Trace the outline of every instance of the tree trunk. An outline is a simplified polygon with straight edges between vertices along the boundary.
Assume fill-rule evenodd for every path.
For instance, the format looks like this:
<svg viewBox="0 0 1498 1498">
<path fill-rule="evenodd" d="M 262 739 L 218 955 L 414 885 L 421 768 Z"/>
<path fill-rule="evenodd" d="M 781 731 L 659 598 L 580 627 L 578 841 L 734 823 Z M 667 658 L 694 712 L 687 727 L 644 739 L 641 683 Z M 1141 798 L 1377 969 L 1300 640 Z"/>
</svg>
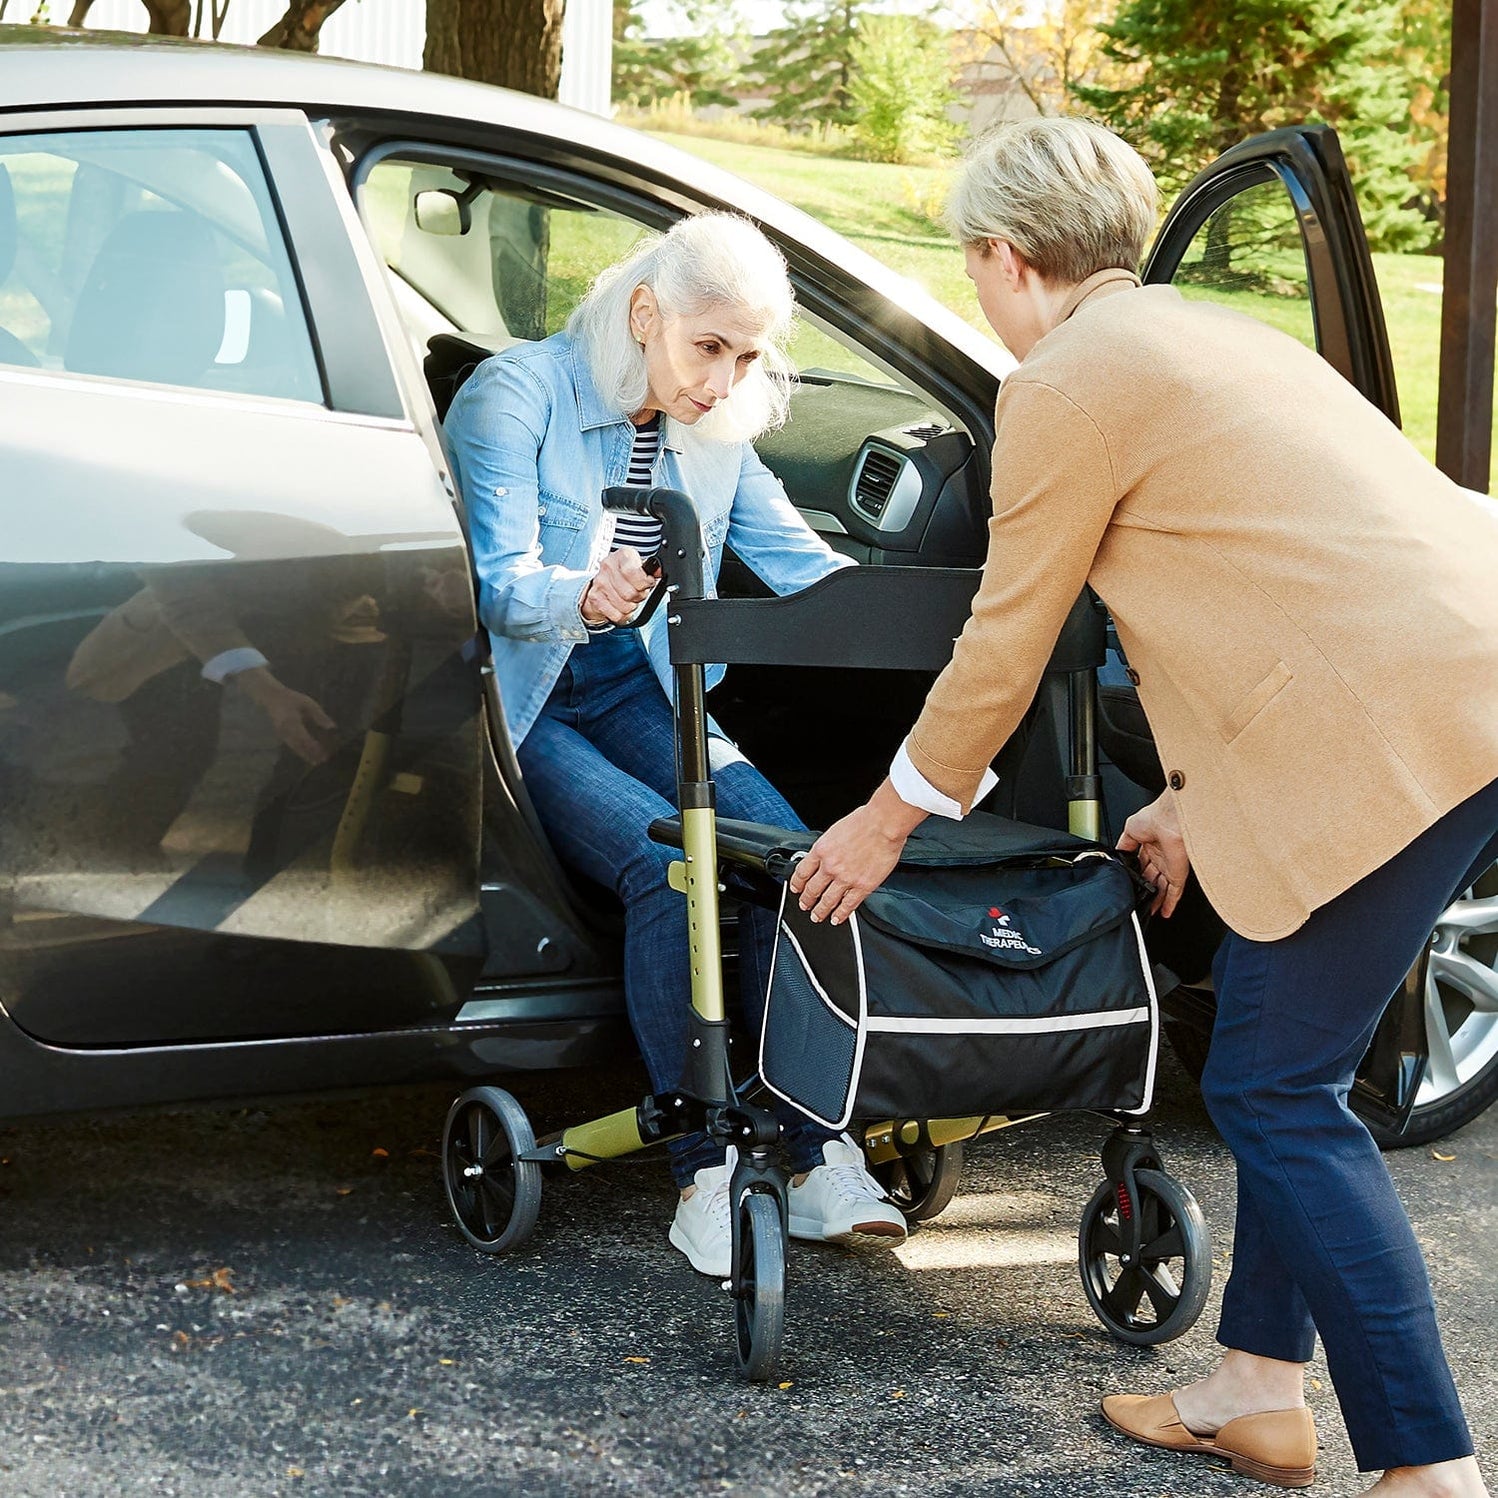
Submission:
<svg viewBox="0 0 1498 1498">
<path fill-rule="evenodd" d="M 318 50 L 320 30 L 329 17 L 341 7 L 345 0 L 290 0 L 286 12 L 280 20 L 258 39 L 258 46 L 313 52 Z"/>
<path fill-rule="evenodd" d="M 76 0 L 70 13 L 68 23 L 69 27 L 83 27 L 86 23 L 87 16 L 95 0 Z"/>
<path fill-rule="evenodd" d="M 192 0 L 142 0 L 149 15 L 148 34 L 186 37 L 191 34 L 192 12 Z"/>
<path fill-rule="evenodd" d="M 427 36 L 422 66 L 429 71 L 459 76 L 551 98 L 557 95 L 560 73 L 562 24 L 564 0 L 427 0 Z"/>
</svg>

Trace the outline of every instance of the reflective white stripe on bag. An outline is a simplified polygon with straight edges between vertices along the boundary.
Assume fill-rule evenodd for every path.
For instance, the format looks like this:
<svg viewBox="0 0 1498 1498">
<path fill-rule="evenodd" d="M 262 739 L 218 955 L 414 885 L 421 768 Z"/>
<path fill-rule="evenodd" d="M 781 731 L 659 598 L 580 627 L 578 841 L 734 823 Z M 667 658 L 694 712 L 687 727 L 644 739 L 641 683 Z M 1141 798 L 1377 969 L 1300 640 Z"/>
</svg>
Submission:
<svg viewBox="0 0 1498 1498">
<path fill-rule="evenodd" d="M 1101 1028 L 1146 1022 L 1152 1017 L 1149 1006 L 1141 1006 L 1133 1009 L 1106 1013 L 1095 1013 L 1047 1018 L 995 1018 L 991 1019 L 869 1016 L 866 1021 L 866 1029 L 873 1032 L 923 1034 L 1012 1034 L 1047 1033 Z"/>
</svg>

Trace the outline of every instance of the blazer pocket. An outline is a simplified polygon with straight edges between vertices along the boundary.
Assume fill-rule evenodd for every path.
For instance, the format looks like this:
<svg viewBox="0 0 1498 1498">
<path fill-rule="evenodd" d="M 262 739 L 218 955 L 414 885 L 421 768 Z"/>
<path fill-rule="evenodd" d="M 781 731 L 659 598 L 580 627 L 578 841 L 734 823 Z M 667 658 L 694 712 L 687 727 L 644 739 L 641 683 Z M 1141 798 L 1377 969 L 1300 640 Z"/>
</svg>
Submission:
<svg viewBox="0 0 1498 1498">
<path fill-rule="evenodd" d="M 1283 661 L 1278 661 L 1271 669 L 1237 704 L 1220 730 L 1225 743 L 1232 743 L 1293 679 L 1293 673 Z"/>
</svg>

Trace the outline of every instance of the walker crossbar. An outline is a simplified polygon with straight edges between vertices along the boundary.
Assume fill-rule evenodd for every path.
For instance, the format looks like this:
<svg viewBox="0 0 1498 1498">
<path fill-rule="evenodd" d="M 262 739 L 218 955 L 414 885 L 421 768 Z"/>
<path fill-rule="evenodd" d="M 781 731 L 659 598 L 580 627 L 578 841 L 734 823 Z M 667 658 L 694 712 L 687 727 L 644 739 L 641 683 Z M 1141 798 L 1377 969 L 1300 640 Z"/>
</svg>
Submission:
<svg viewBox="0 0 1498 1498">
<path fill-rule="evenodd" d="M 980 575 L 973 569 L 873 566 L 839 569 L 794 594 L 777 598 L 694 599 L 684 592 L 673 608 L 669 641 L 672 663 L 775 664 L 789 666 L 940 671 L 950 661 L 957 636 L 968 618 Z M 1047 672 L 1092 671 L 1106 659 L 1106 618 L 1094 595 L 1084 592 L 1067 617 L 1048 663 Z"/>
</svg>

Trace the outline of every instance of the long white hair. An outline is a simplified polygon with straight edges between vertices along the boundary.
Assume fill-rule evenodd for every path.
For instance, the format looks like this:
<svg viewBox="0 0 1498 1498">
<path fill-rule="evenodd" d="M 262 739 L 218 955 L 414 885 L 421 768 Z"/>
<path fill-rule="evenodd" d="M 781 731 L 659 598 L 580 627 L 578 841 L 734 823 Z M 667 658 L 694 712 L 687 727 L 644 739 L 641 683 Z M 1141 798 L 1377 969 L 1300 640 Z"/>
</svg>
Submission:
<svg viewBox="0 0 1498 1498">
<path fill-rule="evenodd" d="M 649 287 L 666 316 L 698 316 L 714 308 L 727 308 L 752 328 L 760 342 L 760 355 L 735 382 L 729 396 L 690 430 L 706 438 L 726 442 L 749 441 L 784 424 L 796 374 L 785 349 L 794 318 L 794 299 L 783 257 L 758 228 L 743 216 L 711 211 L 682 219 L 665 234 L 644 237 L 625 258 L 602 271 L 567 322 L 567 331 L 579 343 L 603 402 L 625 415 L 641 409 L 648 393 L 645 355 L 630 329 L 630 302 L 637 287 Z"/>
</svg>

